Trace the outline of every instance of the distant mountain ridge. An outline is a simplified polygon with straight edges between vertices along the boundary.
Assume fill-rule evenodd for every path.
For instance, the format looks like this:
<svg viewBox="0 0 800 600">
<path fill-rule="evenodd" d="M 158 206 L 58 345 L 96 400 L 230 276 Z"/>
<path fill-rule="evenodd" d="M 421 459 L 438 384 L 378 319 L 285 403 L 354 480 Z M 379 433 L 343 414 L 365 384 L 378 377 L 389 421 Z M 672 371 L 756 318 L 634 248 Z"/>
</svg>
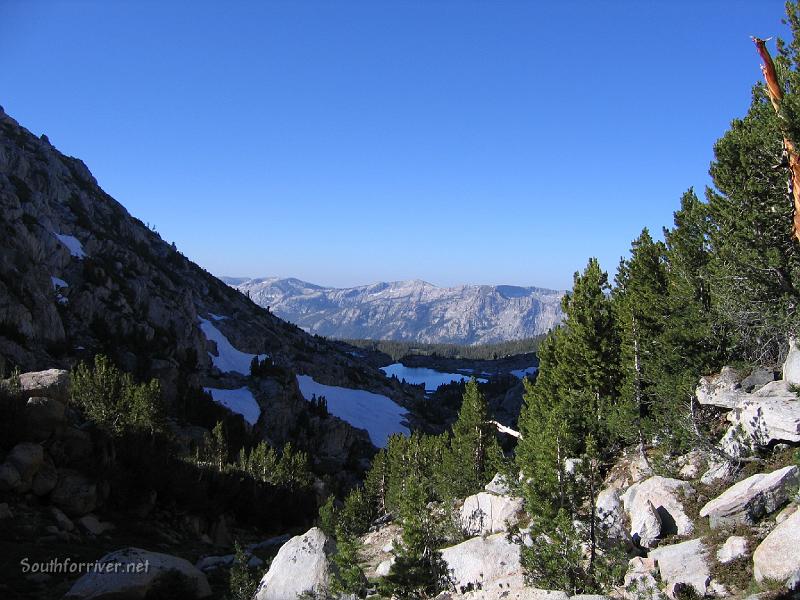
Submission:
<svg viewBox="0 0 800 600">
<path fill-rule="evenodd" d="M 441 287 L 419 280 L 384 282 L 350 288 L 333 288 L 320 286 L 294 278 L 268 277 L 264 278 L 220 277 L 228 284 L 246 294 L 259 305 L 270 308 L 277 316 L 290 321 L 312 333 L 335 338 L 401 340 L 435 343 L 480 344 L 527 338 L 546 333 L 562 320 L 561 301 L 564 292 L 535 287 L 472 285 Z"/>
</svg>

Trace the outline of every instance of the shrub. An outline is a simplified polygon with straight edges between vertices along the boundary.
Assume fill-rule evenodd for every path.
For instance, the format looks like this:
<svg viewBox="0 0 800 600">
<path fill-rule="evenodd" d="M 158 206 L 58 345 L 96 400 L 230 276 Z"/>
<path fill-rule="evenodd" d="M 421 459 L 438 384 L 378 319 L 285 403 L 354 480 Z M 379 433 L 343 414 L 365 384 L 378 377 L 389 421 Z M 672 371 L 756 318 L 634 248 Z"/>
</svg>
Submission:
<svg viewBox="0 0 800 600">
<path fill-rule="evenodd" d="M 82 363 L 73 371 L 71 382 L 71 398 L 85 413 L 88 418 L 103 428 L 117 435 L 127 431 L 146 430 L 152 432 L 161 429 L 163 417 L 159 382 L 154 379 L 144 384 L 136 384 L 130 374 L 121 371 L 104 355 L 96 355 L 93 370 Z"/>
</svg>

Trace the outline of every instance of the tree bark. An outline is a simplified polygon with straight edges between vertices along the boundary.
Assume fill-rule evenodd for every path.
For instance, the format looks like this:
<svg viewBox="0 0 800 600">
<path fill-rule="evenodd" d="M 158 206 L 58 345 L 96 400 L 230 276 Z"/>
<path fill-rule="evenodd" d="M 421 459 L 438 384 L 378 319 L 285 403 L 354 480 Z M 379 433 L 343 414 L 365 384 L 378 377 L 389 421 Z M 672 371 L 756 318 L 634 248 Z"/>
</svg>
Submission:
<svg viewBox="0 0 800 600">
<path fill-rule="evenodd" d="M 789 179 L 789 186 L 793 203 L 793 225 L 792 230 L 794 238 L 800 241 L 800 156 L 794 142 L 790 139 L 782 124 L 784 148 L 788 157 Z M 774 63 L 766 45 L 766 41 L 759 38 L 752 37 L 763 63 L 761 69 L 766 82 L 768 96 L 778 116 L 782 119 L 781 104 L 784 94 L 778 78 Z"/>
</svg>

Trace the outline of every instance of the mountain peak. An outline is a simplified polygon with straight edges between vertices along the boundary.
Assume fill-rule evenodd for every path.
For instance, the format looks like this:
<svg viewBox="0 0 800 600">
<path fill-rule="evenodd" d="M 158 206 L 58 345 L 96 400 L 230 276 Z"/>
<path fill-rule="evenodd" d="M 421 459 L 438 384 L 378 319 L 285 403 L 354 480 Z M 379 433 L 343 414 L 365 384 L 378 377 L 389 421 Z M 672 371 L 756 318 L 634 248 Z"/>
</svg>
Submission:
<svg viewBox="0 0 800 600">
<path fill-rule="evenodd" d="M 362 338 L 400 340 L 412 340 L 421 342 L 471 344 L 497 342 L 531 337 L 545 333 L 561 321 L 561 298 L 564 292 L 535 287 L 476 285 L 440 287 L 420 279 L 381 282 L 350 288 L 337 288 L 320 286 L 292 278 L 268 277 L 241 281 L 234 278 L 225 278 L 226 282 L 250 296 L 256 303 L 270 307 L 275 314 L 297 324 L 307 331 L 329 337 L 349 339 Z"/>
</svg>

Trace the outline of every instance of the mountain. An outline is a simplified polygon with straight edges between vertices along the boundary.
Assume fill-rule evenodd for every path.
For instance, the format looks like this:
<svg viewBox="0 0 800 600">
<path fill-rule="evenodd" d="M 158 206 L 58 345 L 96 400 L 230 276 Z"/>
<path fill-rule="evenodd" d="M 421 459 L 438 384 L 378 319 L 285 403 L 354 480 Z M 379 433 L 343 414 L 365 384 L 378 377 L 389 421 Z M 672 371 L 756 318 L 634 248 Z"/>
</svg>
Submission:
<svg viewBox="0 0 800 600">
<path fill-rule="evenodd" d="M 445 288 L 418 280 L 379 283 L 353 288 L 327 288 L 292 278 L 264 278 L 254 279 L 223 277 L 221 279 L 245 294 L 261 306 L 269 307 L 272 312 L 314 334 L 341 339 L 368 339 L 407 340 L 430 343 L 480 344 L 527 338 L 545 333 L 560 322 L 563 292 L 533 287 L 467 285 Z"/>
<path fill-rule="evenodd" d="M 410 392 L 384 377 L 378 369 L 278 318 L 198 266 L 103 191 L 84 163 L 59 152 L 45 136 L 36 137 L 0 109 L 0 357 L 0 377 L 16 368 L 25 371 L 72 367 L 101 353 L 140 380 L 158 378 L 169 414 L 179 420 L 198 412 L 196 405 L 204 387 L 218 402 L 243 415 L 256 436 L 279 446 L 289 440 L 335 470 L 356 458 L 351 454 L 370 442 L 366 432 L 335 418 L 315 418 L 298 385 L 297 377 L 305 375 L 322 385 L 363 390 L 389 397 L 405 406 Z M 269 360 L 267 375 L 250 378 L 250 363 L 255 355 Z M 200 425 L 213 427 L 213 419 Z"/>
</svg>

